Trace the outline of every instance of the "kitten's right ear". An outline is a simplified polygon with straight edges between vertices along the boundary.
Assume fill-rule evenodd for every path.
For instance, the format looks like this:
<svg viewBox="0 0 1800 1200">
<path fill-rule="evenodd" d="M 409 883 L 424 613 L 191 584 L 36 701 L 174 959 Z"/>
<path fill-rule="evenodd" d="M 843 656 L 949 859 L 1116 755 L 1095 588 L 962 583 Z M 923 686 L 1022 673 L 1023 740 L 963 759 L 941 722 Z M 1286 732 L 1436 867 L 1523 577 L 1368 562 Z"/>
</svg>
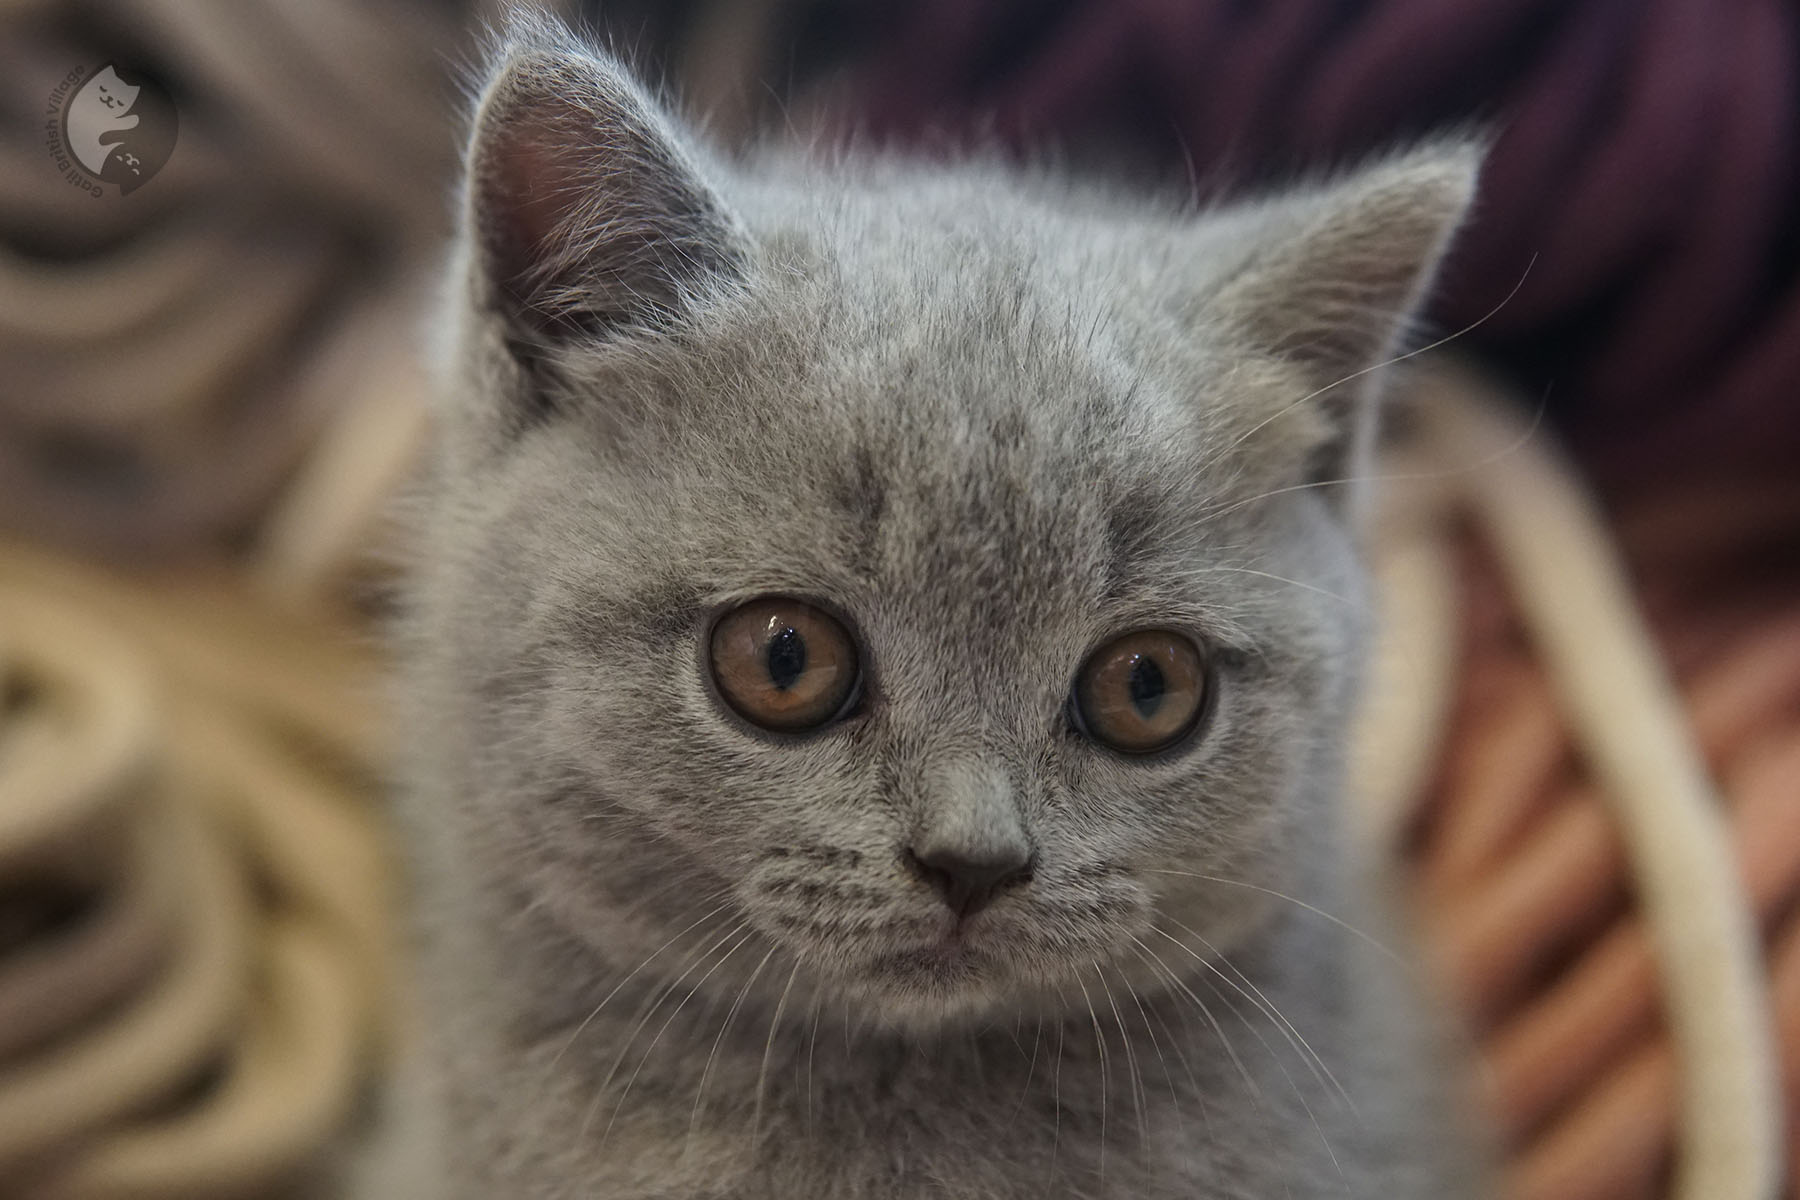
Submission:
<svg viewBox="0 0 1800 1200">
<path fill-rule="evenodd" d="M 1238 337 L 1240 346 L 1285 363 L 1295 374 L 1292 398 L 1284 395 L 1276 412 L 1260 421 L 1273 457 L 1293 486 L 1320 484 L 1325 497 L 1346 512 L 1357 507 L 1375 431 L 1377 375 L 1404 342 L 1407 328 L 1473 198 L 1482 154 L 1477 143 L 1444 142 L 1381 161 L 1327 186 L 1296 190 L 1239 210 L 1234 217 L 1213 227 L 1213 236 L 1231 238 L 1237 261 L 1207 295 L 1208 320 Z"/>
<path fill-rule="evenodd" d="M 604 338 L 633 327 L 659 327 L 680 316 L 700 296 L 734 274 L 739 256 L 737 226 L 675 131 L 674 124 L 619 65 L 550 26 L 515 26 L 480 102 L 469 152 L 465 218 L 476 255 L 479 289 L 510 325 L 509 342 L 521 353 L 555 348 L 575 337 Z"/>
</svg>

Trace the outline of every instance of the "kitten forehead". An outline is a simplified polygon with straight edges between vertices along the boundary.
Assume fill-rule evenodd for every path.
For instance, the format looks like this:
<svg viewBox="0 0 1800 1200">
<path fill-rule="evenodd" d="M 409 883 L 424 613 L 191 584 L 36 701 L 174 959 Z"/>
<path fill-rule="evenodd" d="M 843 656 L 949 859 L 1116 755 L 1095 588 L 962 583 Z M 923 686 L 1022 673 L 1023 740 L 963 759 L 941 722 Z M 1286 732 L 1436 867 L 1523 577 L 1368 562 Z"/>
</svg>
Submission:
<svg viewBox="0 0 1800 1200">
<path fill-rule="evenodd" d="M 766 243 L 744 292 L 697 315 L 682 337 L 648 341 L 627 358 L 600 350 L 570 382 L 590 423 L 543 432 L 560 446 L 560 464 L 529 472 L 548 480 L 578 472 L 607 505 L 579 536 L 606 543 L 608 560 L 630 555 L 613 592 L 645 615 L 676 599 L 688 623 L 709 605 L 771 592 L 808 595 L 880 626 L 931 631 L 947 660 L 987 654 L 1018 662 L 1023 647 L 1041 647 L 1048 676 L 1058 677 L 1099 638 L 1135 624 L 1169 624 L 1245 647 L 1255 640 L 1214 583 L 1220 568 L 1250 564 L 1254 509 L 1225 511 L 1261 480 L 1228 450 L 1261 408 L 1233 390 L 1256 382 L 1202 334 L 1185 336 L 1160 295 L 1111 287 L 1112 278 L 1145 268 L 1136 249 L 1083 246 L 1066 255 L 1017 237 L 1015 222 L 969 244 L 933 235 L 928 224 L 858 215 L 853 225 L 886 231 L 864 243 L 833 226 L 805 230 L 790 212 Z M 979 209 L 942 218 L 966 233 L 994 222 Z M 615 422 L 621 407 L 662 414 L 659 420 Z M 862 197 L 833 211 L 879 206 L 880 198 Z"/>
</svg>

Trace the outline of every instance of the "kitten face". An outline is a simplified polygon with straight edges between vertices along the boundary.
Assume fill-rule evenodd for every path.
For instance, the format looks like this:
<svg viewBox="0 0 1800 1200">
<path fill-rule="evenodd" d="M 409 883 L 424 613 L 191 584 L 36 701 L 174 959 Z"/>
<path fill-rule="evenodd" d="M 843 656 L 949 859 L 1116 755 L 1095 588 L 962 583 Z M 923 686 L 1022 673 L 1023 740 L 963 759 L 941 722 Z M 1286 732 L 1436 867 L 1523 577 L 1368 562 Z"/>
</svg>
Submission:
<svg viewBox="0 0 1800 1200">
<path fill-rule="evenodd" d="M 417 632 L 422 685 L 434 690 L 462 810 L 530 897 L 627 969 L 690 930 L 832 993 L 851 996 L 878 1020 L 916 1024 L 1080 1002 L 1081 976 L 1101 963 L 1141 987 L 1160 986 L 1167 931 L 1184 930 L 1226 949 L 1252 927 L 1294 841 L 1331 824 L 1327 779 L 1350 701 L 1363 622 L 1345 498 L 1324 483 L 1354 472 L 1365 423 L 1361 395 L 1307 395 L 1383 354 L 1470 186 L 1466 155 L 1408 159 L 1333 191 L 1195 220 L 1040 194 L 983 169 L 931 174 L 776 164 L 757 173 L 701 169 L 662 115 L 608 64 L 576 51 L 514 58 L 490 91 L 473 153 L 467 299 L 457 305 L 450 408 L 433 490 Z M 842 629 L 859 681 L 840 712 L 805 730 L 765 728 L 721 690 L 718 622 L 770 598 L 775 631 Z M 1171 650 L 1151 681 L 1130 657 L 1106 685 L 1148 714 L 1178 674 L 1197 664 L 1192 730 L 1148 754 L 1108 747 L 1070 698 L 1085 662 L 1114 640 L 1142 631 Z M 749 644 L 734 668 L 794 685 L 802 668 Z M 942 864 L 1001 866 L 977 891 L 948 889 Z M 699 978 L 706 959 L 670 953 L 666 971 Z M 545 194 L 585 197 L 546 214 Z"/>
</svg>

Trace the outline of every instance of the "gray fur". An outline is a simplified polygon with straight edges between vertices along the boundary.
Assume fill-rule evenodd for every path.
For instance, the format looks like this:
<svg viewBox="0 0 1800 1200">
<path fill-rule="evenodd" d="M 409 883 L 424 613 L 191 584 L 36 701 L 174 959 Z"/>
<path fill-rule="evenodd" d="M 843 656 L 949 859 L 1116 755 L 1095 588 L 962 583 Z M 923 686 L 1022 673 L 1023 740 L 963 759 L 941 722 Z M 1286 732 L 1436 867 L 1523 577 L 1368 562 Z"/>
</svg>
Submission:
<svg viewBox="0 0 1800 1200">
<path fill-rule="evenodd" d="M 523 27 L 502 54 L 476 123 L 467 225 L 441 327 L 445 406 L 419 516 L 404 691 L 412 749 L 404 821 L 417 870 L 432 1067 L 447 1120 L 446 1173 L 420 1196 L 670 1198 L 1363 1197 L 1396 1200 L 1473 1194 L 1452 1088 L 1405 971 L 1281 892 L 1358 925 L 1380 926 L 1340 851 L 1339 767 L 1367 629 L 1347 486 L 1367 450 L 1372 375 L 1327 388 L 1387 356 L 1473 186 L 1472 152 L 1431 147 L 1321 186 L 1199 214 L 1105 198 L 979 164 L 933 169 L 858 158 L 823 165 L 775 150 L 730 166 L 709 155 L 611 62 L 551 29 Z M 871 692 L 865 713 L 804 739 L 752 732 L 713 697 L 702 661 L 708 618 L 725 605 L 771 592 L 815 599 L 844 617 L 864 648 Z M 1210 648 L 1218 693 L 1207 728 L 1186 749 L 1132 761 L 1080 740 L 1064 717 L 1072 673 L 1100 641 L 1144 625 L 1186 630 Z M 970 920 L 962 958 L 929 951 L 953 917 L 901 861 L 914 841 L 978 850 L 1024 838 L 1039 856 L 1034 878 Z"/>
</svg>

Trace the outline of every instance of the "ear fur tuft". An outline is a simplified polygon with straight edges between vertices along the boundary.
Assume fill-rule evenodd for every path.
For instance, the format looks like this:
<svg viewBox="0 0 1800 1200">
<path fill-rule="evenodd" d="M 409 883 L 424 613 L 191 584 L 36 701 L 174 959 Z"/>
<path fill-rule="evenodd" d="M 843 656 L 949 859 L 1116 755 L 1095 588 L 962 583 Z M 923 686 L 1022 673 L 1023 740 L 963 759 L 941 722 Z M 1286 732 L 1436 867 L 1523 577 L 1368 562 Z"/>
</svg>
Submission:
<svg viewBox="0 0 1800 1200">
<path fill-rule="evenodd" d="M 468 154 L 467 218 L 484 289 L 526 339 L 553 342 L 577 333 L 604 336 L 632 326 L 655 327 L 674 320 L 707 288 L 735 271 L 739 253 L 736 223 L 707 181 L 672 120 L 616 62 L 541 19 L 515 17 L 503 39 L 498 65 L 482 95 Z"/>
<path fill-rule="evenodd" d="M 1208 318 L 1222 322 L 1243 345 L 1298 368 L 1323 437 L 1308 452 L 1303 472 L 1306 482 L 1342 482 L 1359 475 L 1373 437 L 1372 376 L 1399 350 L 1454 232 L 1472 203 L 1482 151 L 1476 143 L 1435 143 L 1377 163 L 1326 186 L 1286 193 L 1240 214 L 1246 248 L 1241 262 L 1218 284 L 1206 302 Z"/>
</svg>

